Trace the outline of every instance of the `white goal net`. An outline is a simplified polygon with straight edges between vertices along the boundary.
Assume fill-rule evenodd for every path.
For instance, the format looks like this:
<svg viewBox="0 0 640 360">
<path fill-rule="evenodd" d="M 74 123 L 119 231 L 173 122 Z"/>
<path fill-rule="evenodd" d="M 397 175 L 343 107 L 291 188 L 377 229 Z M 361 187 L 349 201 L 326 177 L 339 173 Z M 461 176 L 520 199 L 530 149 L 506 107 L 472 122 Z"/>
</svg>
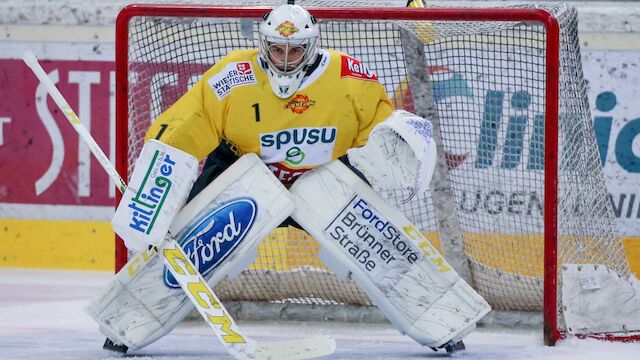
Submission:
<svg viewBox="0 0 640 360">
<path fill-rule="evenodd" d="M 362 60 L 375 72 L 397 108 L 409 110 L 433 121 L 440 159 L 429 191 L 414 196 L 398 191 L 382 194 L 390 203 L 398 207 L 425 234 L 479 293 L 497 310 L 546 311 L 547 338 L 555 340 L 564 329 L 558 300 L 563 264 L 602 264 L 626 279 L 630 272 L 602 175 L 582 71 L 575 10 L 565 5 L 498 9 L 429 9 L 373 8 L 364 2 L 302 1 L 320 21 L 322 46 L 341 50 Z M 141 148 L 143 137 L 152 120 L 181 96 L 210 67 L 231 50 L 257 47 L 257 24 L 269 5 L 262 8 L 191 6 L 142 6 L 126 9 L 118 18 L 117 50 L 118 72 L 118 155 L 120 172 L 129 171 Z M 223 299 L 290 303 L 371 305 L 369 298 L 351 281 L 337 278 L 317 258 L 318 245 L 307 233 L 293 228 L 275 230 L 261 245 L 258 259 L 236 279 L 219 283 L 214 291 Z"/>
</svg>

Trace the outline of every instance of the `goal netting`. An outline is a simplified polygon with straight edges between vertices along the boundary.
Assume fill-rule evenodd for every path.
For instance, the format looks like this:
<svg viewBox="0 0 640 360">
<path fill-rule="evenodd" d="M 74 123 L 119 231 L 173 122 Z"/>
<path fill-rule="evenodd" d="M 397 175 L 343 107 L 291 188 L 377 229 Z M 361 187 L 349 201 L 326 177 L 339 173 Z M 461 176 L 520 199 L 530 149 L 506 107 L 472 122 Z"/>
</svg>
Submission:
<svg viewBox="0 0 640 360">
<path fill-rule="evenodd" d="M 630 272 L 602 175 L 582 71 L 575 10 L 564 5 L 499 9 L 384 9 L 357 2 L 299 2 L 312 9 L 320 21 L 321 46 L 341 50 L 362 60 L 375 72 L 397 108 L 410 110 L 433 121 L 440 158 L 429 192 L 411 195 L 399 190 L 382 195 L 405 214 L 435 244 L 473 287 L 497 310 L 541 311 L 550 307 L 553 314 L 563 313 L 558 299 L 563 264 L 601 264 L 627 278 Z M 127 9 L 118 19 L 117 49 L 118 75 L 118 165 L 121 173 L 128 174 L 142 146 L 143 137 L 152 120 L 175 101 L 213 64 L 233 49 L 257 48 L 257 25 L 266 8 L 187 6 L 140 6 Z M 260 246 L 258 259 L 236 279 L 219 283 L 214 289 L 221 299 L 288 303 L 370 305 L 370 299 L 351 281 L 338 278 L 317 259 L 318 244 L 307 233 L 293 228 L 275 230 Z M 564 331 L 562 318 L 549 318 Z"/>
</svg>

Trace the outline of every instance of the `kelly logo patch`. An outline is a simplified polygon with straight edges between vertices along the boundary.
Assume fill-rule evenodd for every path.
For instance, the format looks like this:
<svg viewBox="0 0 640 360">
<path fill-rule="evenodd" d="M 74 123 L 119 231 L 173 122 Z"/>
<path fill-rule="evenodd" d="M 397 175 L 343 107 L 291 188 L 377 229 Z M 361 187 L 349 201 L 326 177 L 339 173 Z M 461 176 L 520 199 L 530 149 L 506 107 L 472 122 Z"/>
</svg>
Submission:
<svg viewBox="0 0 640 360">
<path fill-rule="evenodd" d="M 177 240 L 179 244 L 203 277 L 213 270 L 217 265 L 229 255 L 245 237 L 254 223 L 257 216 L 257 204 L 253 199 L 241 197 L 230 201 L 213 210 L 207 212 L 195 221 L 189 227 Z M 166 286 L 173 288 L 180 288 L 178 283 L 165 265 L 164 270 L 164 282 Z"/>
<path fill-rule="evenodd" d="M 361 79 L 366 80 L 378 80 L 377 75 L 373 72 L 365 65 L 358 60 L 349 56 L 341 55 L 341 78 L 348 77 Z"/>
<path fill-rule="evenodd" d="M 283 37 L 287 38 L 291 36 L 297 32 L 299 32 L 299 30 L 293 23 L 289 21 L 285 21 L 276 27 L 276 31 L 278 31 Z"/>
<path fill-rule="evenodd" d="M 299 94 L 295 96 L 291 101 L 284 105 L 283 109 L 290 109 L 293 113 L 300 114 L 304 113 L 310 107 L 315 104 L 315 100 L 310 100 L 308 96 Z"/>
<path fill-rule="evenodd" d="M 257 82 L 250 62 L 235 62 L 229 64 L 221 71 L 207 80 L 207 82 L 216 95 L 219 100 L 221 100 L 231 92 L 232 88 L 247 85 L 256 84 Z"/>
</svg>

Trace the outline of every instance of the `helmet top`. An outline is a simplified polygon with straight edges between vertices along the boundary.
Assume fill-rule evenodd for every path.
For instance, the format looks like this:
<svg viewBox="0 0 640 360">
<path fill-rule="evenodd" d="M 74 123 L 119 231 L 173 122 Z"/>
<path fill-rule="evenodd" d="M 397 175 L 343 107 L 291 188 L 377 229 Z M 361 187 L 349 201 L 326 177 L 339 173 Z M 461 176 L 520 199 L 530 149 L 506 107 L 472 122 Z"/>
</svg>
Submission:
<svg viewBox="0 0 640 360">
<path fill-rule="evenodd" d="M 315 18 L 305 9 L 297 5 L 293 5 L 291 0 L 288 4 L 280 5 L 265 15 L 259 27 L 259 38 L 260 55 L 266 64 L 266 68 L 274 93 L 281 98 L 288 98 L 298 89 L 304 77 L 306 67 L 317 59 L 319 44 L 319 27 Z"/>
</svg>

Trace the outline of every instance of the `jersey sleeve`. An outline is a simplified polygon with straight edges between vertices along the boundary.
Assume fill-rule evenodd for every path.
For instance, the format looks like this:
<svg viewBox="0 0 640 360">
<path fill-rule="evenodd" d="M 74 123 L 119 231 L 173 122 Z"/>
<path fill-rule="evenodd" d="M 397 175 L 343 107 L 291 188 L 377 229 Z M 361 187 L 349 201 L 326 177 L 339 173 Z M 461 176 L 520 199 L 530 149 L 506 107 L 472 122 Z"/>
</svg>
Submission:
<svg viewBox="0 0 640 360">
<path fill-rule="evenodd" d="M 153 138 L 186 152 L 201 160 L 219 145 L 221 141 L 224 118 L 223 116 L 224 100 L 220 101 L 215 95 L 206 81 L 224 68 L 224 58 L 206 72 L 198 82 L 155 120 L 145 136 L 145 141 Z"/>
<path fill-rule="evenodd" d="M 391 101 L 388 97 L 384 88 L 378 81 L 365 81 L 359 80 L 357 82 L 359 86 L 356 91 L 356 96 L 354 96 L 354 108 L 358 121 L 358 133 L 354 142 L 353 147 L 360 147 L 367 143 L 369 134 L 375 125 L 387 119 L 392 113 L 394 109 Z"/>
</svg>

